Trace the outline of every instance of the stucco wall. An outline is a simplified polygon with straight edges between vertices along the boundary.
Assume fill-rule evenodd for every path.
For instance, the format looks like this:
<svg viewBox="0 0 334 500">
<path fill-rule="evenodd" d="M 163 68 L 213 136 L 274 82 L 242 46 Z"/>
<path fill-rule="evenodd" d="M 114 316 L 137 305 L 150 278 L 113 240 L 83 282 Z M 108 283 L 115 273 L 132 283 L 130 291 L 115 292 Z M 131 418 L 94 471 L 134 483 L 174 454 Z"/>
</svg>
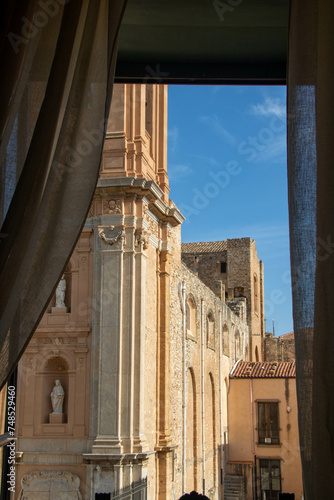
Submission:
<svg viewBox="0 0 334 500">
<path fill-rule="evenodd" d="M 300 500 L 302 493 L 302 477 L 298 431 L 298 420 L 295 378 L 257 379 L 243 379 L 231 378 L 228 399 L 229 438 L 228 455 L 229 466 L 233 472 L 233 464 L 240 464 L 244 462 L 250 462 L 254 464 L 255 456 L 257 461 L 257 472 L 259 476 L 258 460 L 262 458 L 280 459 L 282 492 L 295 493 L 295 498 Z M 258 444 L 258 421 L 257 404 L 258 400 L 273 401 L 279 401 L 279 431 L 280 445 Z M 252 499 L 252 485 L 251 482 L 248 486 L 248 499 Z"/>
</svg>

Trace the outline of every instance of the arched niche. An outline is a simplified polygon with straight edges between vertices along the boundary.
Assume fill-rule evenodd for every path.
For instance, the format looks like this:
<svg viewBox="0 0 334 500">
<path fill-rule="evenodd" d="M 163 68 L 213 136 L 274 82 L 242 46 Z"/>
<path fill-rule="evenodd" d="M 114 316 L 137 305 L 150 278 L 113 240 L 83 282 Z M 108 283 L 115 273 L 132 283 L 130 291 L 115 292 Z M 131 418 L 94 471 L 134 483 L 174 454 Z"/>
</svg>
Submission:
<svg viewBox="0 0 334 500">
<path fill-rule="evenodd" d="M 196 337 L 196 308 L 195 301 L 192 295 L 189 295 L 187 299 L 186 307 L 187 323 L 186 327 L 187 329 L 187 336 Z"/>
<path fill-rule="evenodd" d="M 223 330 L 223 354 L 226 354 L 224 355 L 229 356 L 230 352 L 229 345 L 229 332 L 228 328 L 227 323 L 224 323 Z"/>
<path fill-rule="evenodd" d="M 65 305 L 67 309 L 67 312 L 71 312 L 72 296 L 72 267 L 73 263 L 71 259 L 68 263 L 63 274 L 64 274 L 65 279 L 66 283 L 65 298 Z M 51 313 L 52 312 L 52 308 L 55 307 L 56 303 L 56 292 L 55 292 L 52 297 L 49 303 L 46 311 L 47 313 Z"/>
<path fill-rule="evenodd" d="M 253 288 L 254 306 L 254 311 L 257 315 L 259 312 L 259 289 L 258 278 L 256 274 L 254 274 L 253 279 Z"/>
<path fill-rule="evenodd" d="M 213 348 L 214 348 L 215 344 L 215 325 L 213 312 L 210 310 L 207 315 L 207 319 L 206 324 L 207 322 L 207 345 Z"/>
<path fill-rule="evenodd" d="M 235 334 L 235 360 L 239 359 L 241 355 L 241 342 L 239 330 L 237 330 Z"/>
<path fill-rule="evenodd" d="M 48 359 L 45 363 L 43 370 L 42 404 L 41 411 L 42 419 L 42 423 L 49 423 L 49 416 L 52 412 L 51 393 L 55 384 L 56 380 L 59 380 L 64 390 L 65 394 L 63 405 L 63 413 L 68 416 L 68 406 L 69 384 L 69 365 L 65 358 L 61 356 L 55 356 Z"/>
</svg>

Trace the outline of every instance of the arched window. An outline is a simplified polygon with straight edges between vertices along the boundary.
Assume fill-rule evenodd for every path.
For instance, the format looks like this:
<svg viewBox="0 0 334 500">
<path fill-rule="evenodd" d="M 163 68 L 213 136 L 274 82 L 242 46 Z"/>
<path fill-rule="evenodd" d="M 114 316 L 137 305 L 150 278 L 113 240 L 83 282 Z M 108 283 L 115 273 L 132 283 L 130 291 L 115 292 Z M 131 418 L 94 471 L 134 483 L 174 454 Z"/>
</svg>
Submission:
<svg viewBox="0 0 334 500">
<path fill-rule="evenodd" d="M 194 301 L 192 297 L 189 297 L 187 301 L 186 308 L 187 328 L 187 336 L 197 337 L 196 336 L 196 307 Z"/>
<path fill-rule="evenodd" d="M 225 322 L 223 329 L 223 354 L 226 354 L 224 355 L 229 356 L 229 333 L 227 324 Z"/>
<path fill-rule="evenodd" d="M 253 280 L 253 284 L 254 302 L 254 312 L 258 314 L 259 310 L 259 298 L 258 283 L 258 279 L 256 274 L 254 274 Z"/>
<path fill-rule="evenodd" d="M 207 316 L 207 343 L 210 347 L 214 347 L 214 317 L 212 312 L 209 312 Z"/>
<path fill-rule="evenodd" d="M 241 352 L 240 352 L 241 350 L 240 334 L 238 330 L 237 329 L 235 336 L 235 360 L 237 361 L 239 359 Z"/>
</svg>

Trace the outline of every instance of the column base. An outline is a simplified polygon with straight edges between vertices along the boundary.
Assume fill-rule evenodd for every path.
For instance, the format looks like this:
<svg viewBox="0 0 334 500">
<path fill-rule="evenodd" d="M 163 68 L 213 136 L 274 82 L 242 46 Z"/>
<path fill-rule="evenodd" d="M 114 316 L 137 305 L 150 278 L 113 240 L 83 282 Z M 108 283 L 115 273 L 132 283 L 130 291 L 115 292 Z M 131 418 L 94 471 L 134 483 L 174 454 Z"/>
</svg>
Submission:
<svg viewBox="0 0 334 500">
<path fill-rule="evenodd" d="M 110 440 L 101 438 L 102 439 L 96 438 L 92 447 L 92 454 L 101 455 L 115 455 L 122 454 L 124 450 L 123 451 L 123 447 L 119 441 Z"/>
</svg>

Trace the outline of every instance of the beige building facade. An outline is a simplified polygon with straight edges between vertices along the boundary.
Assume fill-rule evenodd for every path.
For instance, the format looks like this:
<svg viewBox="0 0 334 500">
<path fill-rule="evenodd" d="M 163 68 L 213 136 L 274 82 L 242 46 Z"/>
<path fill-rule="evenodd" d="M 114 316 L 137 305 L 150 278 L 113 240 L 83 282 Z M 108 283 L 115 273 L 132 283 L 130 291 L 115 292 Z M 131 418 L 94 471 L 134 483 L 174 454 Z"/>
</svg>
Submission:
<svg viewBox="0 0 334 500">
<path fill-rule="evenodd" d="M 167 166 L 167 87 L 152 85 L 116 85 L 104 149 L 100 177 L 84 228 L 55 294 L 19 364 L 17 390 L 16 490 L 13 499 L 38 498 L 40 490 L 53 499 L 51 491 L 57 491 L 57 498 L 82 498 L 86 500 L 119 498 L 123 492 L 149 499 L 176 499 L 193 489 L 207 494 L 211 500 L 222 498 L 229 451 L 234 458 L 229 425 L 235 417 L 228 416 L 229 374 L 237 361 L 260 362 L 263 358 L 264 324 L 263 264 L 257 257 L 255 242 L 249 238 L 207 243 L 181 244 L 181 225 L 184 218 L 169 197 Z M 64 393 L 61 409 L 55 413 L 51 395 L 58 379 Z"/>
<path fill-rule="evenodd" d="M 303 496 L 302 473 L 300 456 L 296 386 L 295 361 L 283 362 L 254 362 L 239 361 L 231 372 L 228 400 L 229 441 L 227 473 L 243 477 L 247 498 L 259 498 L 269 500 L 277 500 L 279 491 L 295 495 L 295 499 L 301 500 Z"/>
</svg>

